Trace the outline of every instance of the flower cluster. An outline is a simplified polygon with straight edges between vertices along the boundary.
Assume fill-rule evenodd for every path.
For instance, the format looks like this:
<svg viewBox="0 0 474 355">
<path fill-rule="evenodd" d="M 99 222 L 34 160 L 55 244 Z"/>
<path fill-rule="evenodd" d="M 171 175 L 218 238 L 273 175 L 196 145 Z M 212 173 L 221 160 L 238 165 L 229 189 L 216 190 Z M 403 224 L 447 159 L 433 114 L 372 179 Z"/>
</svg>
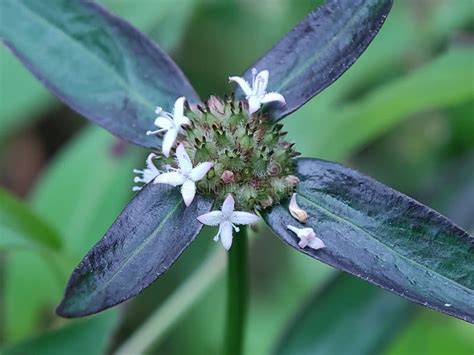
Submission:
<svg viewBox="0 0 474 355">
<path fill-rule="evenodd" d="M 220 226 L 214 241 L 220 240 L 226 251 L 232 246 L 232 230 L 238 231 L 237 225 L 254 224 L 260 218 L 253 212 L 267 208 L 284 199 L 293 193 L 289 208 L 292 215 L 301 223 L 305 223 L 308 217 L 305 211 L 297 206 L 294 189 L 299 180 L 293 174 L 293 158 L 299 154 L 293 149 L 293 145 L 283 140 L 286 133 L 281 131 L 282 126 L 274 123 L 264 114 L 259 111 L 263 104 L 274 102 L 285 104 L 285 99 L 281 94 L 274 92 L 267 93 L 269 74 L 268 69 L 258 72 L 253 68 L 252 86 L 240 77 L 233 76 L 228 79 L 239 84 L 245 95 L 245 101 L 235 101 L 231 98 L 221 99 L 212 96 L 204 105 L 189 106 L 184 96 L 177 99 L 171 113 L 165 111 L 159 106 L 155 111 L 158 115 L 154 123 L 158 130 L 146 131 L 147 135 L 163 134 L 161 151 L 148 155 L 145 170 L 133 170 L 138 175 L 134 181 L 143 185 L 136 185 L 132 190 L 137 191 L 150 182 L 175 186 L 181 186 L 181 193 L 186 207 L 191 204 L 197 192 L 212 195 L 217 203 L 222 203 L 221 210 L 209 212 L 197 218 L 201 223 L 212 226 Z M 324 243 L 316 237 L 312 228 L 299 228 L 288 226 L 300 239 L 299 246 L 317 249 L 324 247 Z M 170 158 L 170 153 L 175 150 L 175 159 Z M 236 206 L 244 211 L 236 211 Z"/>
</svg>

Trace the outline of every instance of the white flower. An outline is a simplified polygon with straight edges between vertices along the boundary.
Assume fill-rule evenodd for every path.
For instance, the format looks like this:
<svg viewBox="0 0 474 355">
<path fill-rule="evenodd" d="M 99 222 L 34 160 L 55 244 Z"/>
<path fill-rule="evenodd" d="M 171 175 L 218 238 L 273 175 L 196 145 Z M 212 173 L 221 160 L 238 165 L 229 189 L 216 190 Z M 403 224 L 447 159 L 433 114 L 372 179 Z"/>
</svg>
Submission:
<svg viewBox="0 0 474 355">
<path fill-rule="evenodd" d="M 144 186 L 157 177 L 161 172 L 154 164 L 152 159 L 156 157 L 156 153 L 150 153 L 146 160 L 146 168 L 143 170 L 134 169 L 133 172 L 138 175 L 142 175 L 134 178 L 134 183 L 143 183 L 143 186 L 135 186 L 131 189 L 134 191 L 140 191 Z"/>
<path fill-rule="evenodd" d="M 181 97 L 176 100 L 172 113 L 165 112 L 161 107 L 157 107 L 155 113 L 159 115 L 155 120 L 154 125 L 160 129 L 153 131 L 147 131 L 146 135 L 153 135 L 162 132 L 166 132 L 163 139 L 162 146 L 162 151 L 165 156 L 168 157 L 171 149 L 174 144 L 179 133 L 183 133 L 182 126 L 186 125 L 192 124 L 188 117 L 184 116 L 184 107 L 185 97 Z"/>
<path fill-rule="evenodd" d="M 257 74 L 257 70 L 253 67 L 252 72 L 253 79 L 252 80 L 252 89 L 249 84 L 244 78 L 236 76 L 229 77 L 229 80 L 237 83 L 241 88 L 244 92 L 248 101 L 249 109 L 250 114 L 252 114 L 260 109 L 261 105 L 263 104 L 277 101 L 281 103 L 286 104 L 286 102 L 284 98 L 281 94 L 274 92 L 267 93 L 266 91 L 268 83 L 269 74 L 269 70 L 263 70 Z"/>
<path fill-rule="evenodd" d="M 300 222 L 302 223 L 306 223 L 308 216 L 307 212 L 299 207 L 296 200 L 296 193 L 293 193 L 289 205 L 289 211 L 292 216 Z"/>
<path fill-rule="evenodd" d="M 170 168 L 171 171 L 163 173 L 155 178 L 154 183 L 161 183 L 176 186 L 182 185 L 181 192 L 186 206 L 189 206 L 193 201 L 196 191 L 196 187 L 195 183 L 205 177 L 205 176 L 209 170 L 213 166 L 213 162 L 206 162 L 198 164 L 197 166 L 193 168 L 191 160 L 185 150 L 184 146 L 180 143 L 176 150 L 177 163 L 179 168 L 175 169 Z"/>
<path fill-rule="evenodd" d="M 233 227 L 237 233 L 240 229 L 233 224 L 245 225 L 246 224 L 251 224 L 257 222 L 259 218 L 257 215 L 251 213 L 238 211 L 234 211 L 234 200 L 231 194 L 228 194 L 222 206 L 222 211 L 211 211 L 196 218 L 202 223 L 211 226 L 219 225 L 219 230 L 217 234 L 214 238 L 216 242 L 220 239 L 223 246 L 226 250 L 229 250 L 232 244 L 232 229 Z"/>
<path fill-rule="evenodd" d="M 300 240 L 298 244 L 300 248 L 304 248 L 308 246 L 313 249 L 317 250 L 325 247 L 324 243 L 321 239 L 317 238 L 312 228 L 298 228 L 287 224 L 287 228 L 294 232 Z"/>
</svg>

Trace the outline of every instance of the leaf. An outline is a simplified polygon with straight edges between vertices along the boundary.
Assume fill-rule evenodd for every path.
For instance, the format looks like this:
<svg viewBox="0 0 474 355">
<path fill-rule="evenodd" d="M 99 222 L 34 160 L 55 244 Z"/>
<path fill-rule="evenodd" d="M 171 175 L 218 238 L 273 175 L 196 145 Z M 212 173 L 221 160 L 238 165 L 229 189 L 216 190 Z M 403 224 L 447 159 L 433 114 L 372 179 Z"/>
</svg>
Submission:
<svg viewBox="0 0 474 355">
<path fill-rule="evenodd" d="M 470 322 L 474 322 L 474 238 L 438 213 L 410 198 L 366 176 L 336 163 L 309 158 L 297 160 L 297 174 L 302 181 L 298 186 L 298 203 L 310 216 L 307 223 L 326 244 L 326 248 L 316 251 L 310 248 L 300 249 L 294 234 L 287 229 L 286 225 L 302 226 L 293 219 L 284 205 L 277 206 L 264 216 L 270 226 L 277 236 L 299 251 L 334 267 L 350 273 L 417 303 Z"/>
<path fill-rule="evenodd" d="M 5 190 L 0 187 L 0 249 L 25 248 L 30 249 L 47 248 L 53 250 L 59 250 L 61 247 L 61 240 L 57 232 L 21 202 L 12 196 Z"/>
<path fill-rule="evenodd" d="M 325 4 L 313 11 L 270 50 L 252 66 L 260 70 L 268 69 L 270 73 L 268 91 L 277 91 L 286 98 L 286 105 L 272 105 L 269 110 L 275 121 L 283 118 L 300 107 L 310 99 L 331 84 L 351 66 L 364 51 L 378 32 L 390 10 L 392 4 L 392 0 L 328 0 Z M 252 82 L 251 67 L 244 75 L 247 81 Z M 242 95 L 242 90 L 237 90 L 238 94 Z"/>
<path fill-rule="evenodd" d="M 302 308 L 278 343 L 275 353 L 280 355 L 289 354 L 381 354 L 388 340 L 396 334 L 396 329 L 400 329 L 412 316 L 413 305 L 403 299 L 360 281 L 348 274 L 340 273 L 312 298 L 309 303 Z M 363 333 L 354 334 L 354 329 L 362 329 Z"/>
<path fill-rule="evenodd" d="M 385 351 L 384 355 L 428 354 L 433 355 L 459 354 L 468 355 L 473 354 L 474 345 L 474 341 L 471 324 L 463 323 L 456 319 L 446 317 L 438 313 L 432 312 L 423 312 L 420 316 L 407 327 L 401 330 L 401 334 L 398 334 L 396 341 Z"/>
<path fill-rule="evenodd" d="M 131 187 L 133 183 L 133 168 L 140 168 L 144 162 L 140 149 L 128 145 L 118 140 L 100 127 L 90 125 L 70 141 L 54 158 L 35 187 L 31 197 L 32 208 L 47 222 L 59 231 L 63 241 L 62 256 L 68 263 L 60 268 L 56 266 L 50 267 L 51 260 L 28 252 L 12 253 L 8 256 L 5 273 L 6 334 L 9 340 L 17 340 L 32 334 L 39 325 L 45 309 L 52 313 L 51 308 L 60 301 L 69 272 L 104 233 L 117 216 L 132 194 Z"/>
<path fill-rule="evenodd" d="M 64 298 L 57 310 L 58 315 L 66 317 L 78 317 L 98 312 L 122 302 L 139 293 L 169 268 L 194 239 L 202 228 L 196 217 L 209 211 L 212 206 L 212 202 L 196 196 L 195 201 L 186 208 L 179 190 L 162 184 L 149 184 L 128 204 L 105 235 L 84 258 L 74 271 L 69 281 Z"/>
<path fill-rule="evenodd" d="M 62 355 L 66 353 L 71 355 L 78 354 L 98 355 L 105 354 L 106 349 L 112 334 L 119 321 L 118 313 L 112 311 L 84 320 L 74 322 L 56 330 L 41 335 L 30 340 L 25 341 L 0 350 L 1 354 L 6 355 L 32 354 L 39 355 Z"/>
<path fill-rule="evenodd" d="M 197 3 L 197 0 L 181 0 L 178 2 L 172 2 L 168 0 L 155 0 L 152 4 L 147 0 L 100 0 L 99 2 L 116 15 L 122 18 L 150 36 L 154 40 L 158 43 L 160 47 L 168 51 L 173 50 L 178 47 L 180 40 L 183 36 L 186 30 L 188 21 L 190 20 Z"/>
<path fill-rule="evenodd" d="M 71 2 L 67 0 L 51 0 L 46 8 L 41 3 L 23 0 L 2 0 L 1 7 L 0 35 L 5 43 L 14 53 L 50 91 L 75 110 L 120 137 L 133 143 L 146 147 L 155 147 L 160 143 L 156 137 L 145 135 L 146 131 L 153 128 L 155 104 L 159 105 L 170 111 L 174 102 L 180 96 L 186 96 L 191 102 L 199 101 L 197 94 L 174 62 L 144 35 L 124 21 L 110 14 L 104 9 L 93 2 L 82 0 Z"/>
<path fill-rule="evenodd" d="M 40 180 L 32 194 L 31 201 L 33 208 L 60 231 L 64 238 L 65 248 L 68 254 L 78 259 L 83 256 L 107 229 L 132 195 L 133 177 L 133 169 L 142 167 L 144 163 L 141 150 L 127 144 L 119 140 L 100 128 L 91 125 L 78 134 L 56 157 Z"/>
<path fill-rule="evenodd" d="M 5 48 L 0 47 L 0 91 L 2 95 L 0 117 L 0 140 L 6 137 L 12 130 L 20 128 L 28 122 L 39 118 L 54 103 L 54 99 L 48 92 L 14 56 Z M 128 0 L 124 1 L 110 0 L 103 0 L 104 5 L 116 14 L 148 34 L 159 43 L 161 48 L 168 50 L 176 47 L 186 28 L 186 24 L 194 9 L 195 0 L 182 0 L 177 3 L 173 3 L 167 0 L 155 0 L 153 4 L 160 11 L 150 11 L 148 0 Z"/>
</svg>

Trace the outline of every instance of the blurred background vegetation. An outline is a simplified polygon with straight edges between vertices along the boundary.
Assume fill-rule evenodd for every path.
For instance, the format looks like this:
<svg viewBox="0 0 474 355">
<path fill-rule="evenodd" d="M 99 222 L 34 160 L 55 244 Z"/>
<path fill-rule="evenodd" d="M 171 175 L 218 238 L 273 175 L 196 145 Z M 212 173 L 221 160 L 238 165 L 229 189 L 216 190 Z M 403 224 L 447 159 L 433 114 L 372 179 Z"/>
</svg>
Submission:
<svg viewBox="0 0 474 355">
<path fill-rule="evenodd" d="M 220 352 L 223 334 L 225 297 L 224 260 L 220 254 L 206 264 L 201 282 L 188 282 L 194 271 L 220 247 L 212 242 L 209 231 L 205 231 L 166 275 L 126 305 L 83 321 L 67 321 L 54 316 L 54 307 L 60 299 L 69 274 L 83 255 L 106 230 L 131 196 L 132 169 L 142 167 L 146 151 L 120 143 L 107 132 L 88 123 L 49 94 L 5 48 L 0 48 L 0 177 L 2 186 L 22 200 L 56 230 L 64 244 L 59 254 L 40 249 L 26 250 L 20 247 L 10 250 L 0 250 L 0 344 L 9 345 L 5 353 L 46 354 L 98 354 L 117 349 L 160 306 L 157 328 L 161 335 L 150 349 L 150 353 L 183 354 L 216 354 Z M 395 0 L 395 5 L 384 27 L 363 56 L 341 79 L 284 121 L 289 137 L 304 155 L 338 161 L 360 170 L 446 214 L 467 230 L 474 232 L 474 2 L 470 0 Z M 340 314 L 337 321 L 307 329 L 307 333 L 318 333 L 324 354 L 334 354 L 342 343 L 347 343 L 347 353 L 424 354 L 474 354 L 474 327 L 464 322 L 408 303 L 353 278 L 330 303 L 319 292 L 335 274 L 334 270 L 286 247 L 260 225 L 251 245 L 251 295 L 246 342 L 246 354 L 264 354 L 270 351 L 304 304 L 318 317 L 319 304 L 327 311 L 349 305 L 350 312 Z M 172 55 L 203 98 L 232 91 L 226 77 L 240 74 L 321 1 L 297 0 L 101 0 L 105 6 L 147 33 Z M 354 345 L 380 329 L 389 317 L 393 302 L 398 302 L 400 319 L 393 323 L 375 349 L 365 350 Z M 390 298 L 372 319 L 354 299 L 365 300 L 365 292 Z M 124 148 L 124 154 L 118 157 L 111 152 Z"/>
</svg>

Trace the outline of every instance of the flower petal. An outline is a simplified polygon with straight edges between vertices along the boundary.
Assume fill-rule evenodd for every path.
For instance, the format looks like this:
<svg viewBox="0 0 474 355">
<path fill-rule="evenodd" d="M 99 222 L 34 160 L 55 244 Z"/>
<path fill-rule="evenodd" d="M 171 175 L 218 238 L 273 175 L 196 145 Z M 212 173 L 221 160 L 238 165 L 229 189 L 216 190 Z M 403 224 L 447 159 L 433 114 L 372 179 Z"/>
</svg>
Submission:
<svg viewBox="0 0 474 355">
<path fill-rule="evenodd" d="M 283 104 L 286 104 L 285 98 L 280 94 L 275 92 L 271 92 L 266 94 L 262 97 L 260 101 L 262 103 L 279 102 Z"/>
<path fill-rule="evenodd" d="M 205 177 L 208 171 L 212 168 L 213 164 L 212 162 L 203 162 L 194 167 L 189 174 L 189 177 L 194 181 L 198 181 Z"/>
<path fill-rule="evenodd" d="M 205 225 L 214 226 L 220 224 L 223 218 L 223 213 L 220 211 L 212 211 L 197 217 L 198 221 Z"/>
<path fill-rule="evenodd" d="M 188 125 L 188 126 L 191 125 L 191 122 L 188 117 L 187 117 L 183 115 L 181 116 L 175 116 L 174 119 L 176 127 L 179 127 L 180 131 L 181 129 L 182 131 L 181 126 Z"/>
<path fill-rule="evenodd" d="M 220 236 L 221 242 L 224 248 L 228 251 L 230 248 L 232 244 L 232 238 L 233 240 L 232 231 L 232 224 L 229 222 L 222 222 L 220 226 Z"/>
<path fill-rule="evenodd" d="M 225 200 L 224 201 L 221 209 L 224 214 L 225 215 L 230 217 L 234 210 L 234 206 L 235 202 L 233 198 L 232 194 L 228 194 Z"/>
<path fill-rule="evenodd" d="M 241 77 L 235 76 L 231 76 L 233 77 L 229 77 L 229 81 L 233 81 L 237 83 L 241 88 L 244 92 L 246 96 L 249 96 L 253 94 L 253 92 L 249 84 L 246 80 Z"/>
<path fill-rule="evenodd" d="M 186 180 L 182 186 L 181 191 L 182 196 L 186 206 L 189 206 L 192 202 L 195 196 L 196 191 L 196 187 L 194 182 L 190 180 Z"/>
<path fill-rule="evenodd" d="M 268 70 L 261 70 L 263 71 L 259 72 L 255 78 L 255 83 L 253 89 L 254 93 L 258 96 L 264 95 L 265 92 L 268 84 L 269 72 Z"/>
<path fill-rule="evenodd" d="M 314 237 L 312 238 L 310 238 L 307 244 L 308 244 L 309 247 L 315 250 L 321 249 L 326 247 L 324 243 L 320 238 Z"/>
<path fill-rule="evenodd" d="M 159 183 L 172 185 L 173 186 L 178 186 L 184 184 L 186 180 L 184 176 L 181 173 L 177 172 L 168 172 L 157 176 L 154 180 L 155 184 Z"/>
<path fill-rule="evenodd" d="M 260 99 L 257 97 L 253 95 L 248 98 L 249 112 L 251 114 L 252 114 L 260 109 L 261 105 Z"/>
<path fill-rule="evenodd" d="M 180 168 L 184 175 L 188 174 L 192 171 L 193 167 L 192 168 L 192 163 L 183 145 L 184 144 L 179 143 L 177 148 L 176 151 L 176 155 L 178 162 L 178 164 Z"/>
<path fill-rule="evenodd" d="M 180 97 L 175 101 L 175 102 L 173 110 L 173 117 L 182 117 L 184 112 L 184 104 L 185 100 L 186 100 L 184 96 Z"/>
<path fill-rule="evenodd" d="M 299 237 L 300 237 L 301 233 L 302 230 L 299 228 L 289 225 L 287 225 L 287 229 L 291 230 L 292 231 Z"/>
<path fill-rule="evenodd" d="M 245 225 L 246 224 L 251 224 L 255 223 L 259 220 L 258 216 L 252 213 L 247 212 L 235 211 L 237 212 L 233 212 L 231 219 L 232 223 Z"/>
<path fill-rule="evenodd" d="M 150 153 L 146 159 L 146 165 L 147 169 L 154 171 L 159 172 L 155 165 L 154 166 L 153 160 L 156 156 L 156 154 L 152 152 L 153 153 Z"/>
<path fill-rule="evenodd" d="M 162 151 L 165 156 L 168 157 L 171 149 L 175 142 L 177 137 L 178 132 L 176 129 L 172 128 L 167 131 L 163 139 L 162 147 Z"/>
<path fill-rule="evenodd" d="M 173 127 L 173 123 L 168 117 L 164 116 L 160 116 L 156 118 L 153 124 L 161 129 L 165 129 L 168 130 L 172 128 Z"/>
</svg>

